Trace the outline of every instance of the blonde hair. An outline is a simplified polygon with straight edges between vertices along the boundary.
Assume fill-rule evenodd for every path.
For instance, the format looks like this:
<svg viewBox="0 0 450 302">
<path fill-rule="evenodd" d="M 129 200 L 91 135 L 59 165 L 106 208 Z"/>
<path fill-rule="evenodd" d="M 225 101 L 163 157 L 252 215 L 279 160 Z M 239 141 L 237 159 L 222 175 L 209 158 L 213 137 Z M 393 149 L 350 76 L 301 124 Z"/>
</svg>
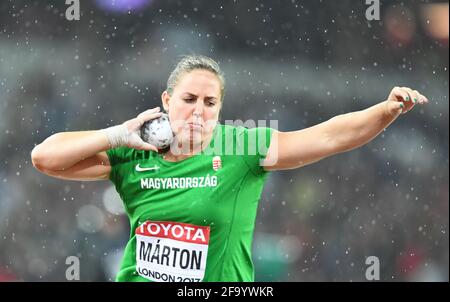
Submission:
<svg viewBox="0 0 450 302">
<path fill-rule="evenodd" d="M 224 95 L 225 84 L 225 80 L 224 75 L 217 62 L 210 58 L 205 56 L 199 55 L 187 55 L 182 58 L 171 73 L 167 81 L 167 86 L 166 90 L 171 96 L 175 87 L 179 81 L 182 76 L 194 70 L 206 70 L 211 72 L 217 76 L 220 83 L 221 101 L 223 101 Z"/>
</svg>

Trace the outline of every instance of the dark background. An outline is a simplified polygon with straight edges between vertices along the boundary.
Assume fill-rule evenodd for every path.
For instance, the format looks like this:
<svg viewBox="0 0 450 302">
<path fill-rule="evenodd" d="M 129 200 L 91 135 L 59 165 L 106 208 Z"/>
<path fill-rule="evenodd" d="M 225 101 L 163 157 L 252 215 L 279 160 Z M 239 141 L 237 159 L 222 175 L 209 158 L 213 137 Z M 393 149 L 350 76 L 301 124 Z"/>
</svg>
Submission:
<svg viewBox="0 0 450 302">
<path fill-rule="evenodd" d="M 409 86 L 420 91 L 430 99 L 430 103 L 402 116 L 382 134 L 366 146 L 296 170 L 270 173 L 261 201 L 256 225 L 253 257 L 258 281 L 365 281 L 366 257 L 375 256 L 380 259 L 380 279 L 384 281 L 449 281 L 448 203 L 449 199 L 448 54 L 448 1 L 381 1 L 380 20 L 367 21 L 365 14 L 367 7 L 364 0 L 322 1 L 195 1 L 129 0 L 122 9 L 123 0 L 81 1 L 80 21 L 66 21 L 64 1 L 5 1 L 0 3 L 0 280 L 65 281 L 66 257 L 79 256 L 82 281 L 113 281 L 129 232 L 129 226 L 118 196 L 110 182 L 78 182 L 53 179 L 37 172 L 30 162 L 30 152 L 34 146 L 55 132 L 100 129 L 124 122 L 146 109 L 158 106 L 169 74 L 181 55 L 194 53 L 210 56 L 220 63 L 227 80 L 222 120 L 277 120 L 281 131 L 296 130 L 311 126 L 343 113 L 361 110 L 384 100 L 394 86 Z"/>
</svg>

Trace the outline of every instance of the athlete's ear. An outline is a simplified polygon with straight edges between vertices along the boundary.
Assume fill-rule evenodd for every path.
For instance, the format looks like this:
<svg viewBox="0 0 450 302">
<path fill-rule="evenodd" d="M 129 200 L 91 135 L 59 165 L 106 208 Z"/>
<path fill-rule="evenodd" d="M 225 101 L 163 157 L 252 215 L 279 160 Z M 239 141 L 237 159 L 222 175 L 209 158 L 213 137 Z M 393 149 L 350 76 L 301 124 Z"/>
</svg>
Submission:
<svg viewBox="0 0 450 302">
<path fill-rule="evenodd" d="M 169 108 L 170 95 L 169 94 L 166 90 L 162 93 L 161 98 L 163 107 L 166 112 L 168 112 Z"/>
</svg>

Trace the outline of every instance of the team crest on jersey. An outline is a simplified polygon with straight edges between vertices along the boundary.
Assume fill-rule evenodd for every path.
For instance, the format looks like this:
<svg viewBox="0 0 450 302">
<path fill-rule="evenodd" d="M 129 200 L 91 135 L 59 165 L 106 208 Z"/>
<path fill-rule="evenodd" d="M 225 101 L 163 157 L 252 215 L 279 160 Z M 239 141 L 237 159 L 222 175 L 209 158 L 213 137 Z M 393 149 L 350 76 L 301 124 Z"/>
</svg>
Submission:
<svg viewBox="0 0 450 302">
<path fill-rule="evenodd" d="M 222 166 L 221 157 L 219 156 L 214 156 L 212 160 L 212 166 L 215 171 L 219 170 Z"/>
</svg>

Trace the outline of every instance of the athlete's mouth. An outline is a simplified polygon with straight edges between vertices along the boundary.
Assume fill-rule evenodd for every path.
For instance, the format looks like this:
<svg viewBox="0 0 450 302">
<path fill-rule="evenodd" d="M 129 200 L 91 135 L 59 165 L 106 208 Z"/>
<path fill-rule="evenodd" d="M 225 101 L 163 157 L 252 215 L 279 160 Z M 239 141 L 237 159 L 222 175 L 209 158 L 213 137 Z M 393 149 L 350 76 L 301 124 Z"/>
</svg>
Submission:
<svg viewBox="0 0 450 302">
<path fill-rule="evenodd" d="M 195 128 L 193 129 L 198 128 L 203 128 L 203 125 L 200 123 L 196 123 L 190 122 L 192 123 L 188 123 L 189 128 Z"/>
</svg>

